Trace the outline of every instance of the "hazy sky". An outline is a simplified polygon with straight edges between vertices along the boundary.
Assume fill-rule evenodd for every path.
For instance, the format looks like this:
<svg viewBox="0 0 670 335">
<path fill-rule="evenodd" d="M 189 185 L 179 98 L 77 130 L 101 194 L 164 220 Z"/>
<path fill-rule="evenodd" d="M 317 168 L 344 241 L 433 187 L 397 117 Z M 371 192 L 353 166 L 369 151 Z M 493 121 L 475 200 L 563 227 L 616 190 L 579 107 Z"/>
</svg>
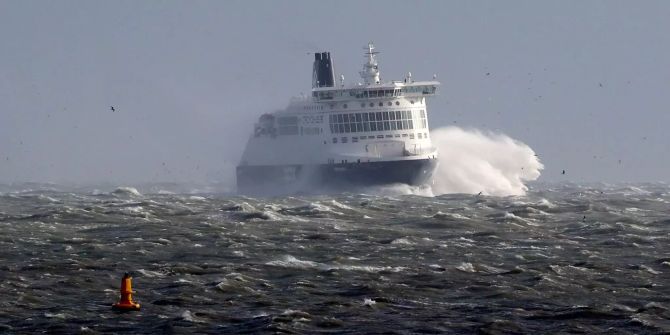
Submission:
<svg viewBox="0 0 670 335">
<path fill-rule="evenodd" d="M 527 144 L 539 154 L 546 168 L 540 180 L 609 181 L 668 181 L 670 168 L 670 37 L 670 1 L 470 1 L 0 1 L 0 182 L 25 181 L 79 182 L 212 181 L 231 176 L 255 119 L 262 113 L 284 108 L 291 96 L 310 91 L 312 51 L 331 50 L 337 74 L 343 73 L 347 82 L 358 81 L 364 45 L 372 39 L 378 49 L 382 80 L 399 79 L 409 70 L 417 80 L 430 79 L 435 72 L 442 83 L 440 95 L 429 101 L 429 119 L 432 129 L 450 125 L 502 132 Z"/>
</svg>

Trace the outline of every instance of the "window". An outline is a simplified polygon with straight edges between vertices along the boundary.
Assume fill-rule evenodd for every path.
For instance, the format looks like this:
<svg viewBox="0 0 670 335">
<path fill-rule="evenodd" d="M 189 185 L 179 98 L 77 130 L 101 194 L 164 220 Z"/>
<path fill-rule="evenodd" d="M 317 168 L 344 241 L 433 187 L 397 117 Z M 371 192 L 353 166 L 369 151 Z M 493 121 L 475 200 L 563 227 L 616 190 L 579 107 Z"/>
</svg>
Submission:
<svg viewBox="0 0 670 335">
<path fill-rule="evenodd" d="M 395 102 L 396 106 L 399 106 L 399 101 L 397 101 Z"/>
<path fill-rule="evenodd" d="M 383 106 L 383 102 L 379 102 L 378 106 L 379 105 L 381 108 Z"/>
<path fill-rule="evenodd" d="M 392 106 L 392 102 L 389 101 L 387 104 L 388 106 Z"/>
<path fill-rule="evenodd" d="M 422 129 L 426 129 L 427 127 L 427 122 L 425 110 L 420 110 L 419 117 L 420 115 L 420 128 Z"/>
<path fill-rule="evenodd" d="M 384 136 L 387 138 L 392 138 L 393 136 L 394 135 L 388 134 Z"/>
<path fill-rule="evenodd" d="M 365 103 L 361 103 L 361 108 L 364 108 L 365 107 Z"/>
<path fill-rule="evenodd" d="M 333 137 L 335 138 L 332 138 L 332 143 L 338 143 L 338 142 L 337 138 Z"/>
<path fill-rule="evenodd" d="M 358 137 L 352 137 L 352 143 L 354 143 L 358 142 Z"/>
<path fill-rule="evenodd" d="M 418 133 L 418 139 L 422 139 L 422 133 Z"/>
<path fill-rule="evenodd" d="M 349 108 L 348 107 L 346 103 L 344 104 L 343 105 L 344 110 L 345 109 Z"/>
<path fill-rule="evenodd" d="M 346 137 L 342 137 L 341 140 L 342 143 L 346 143 L 348 142 L 348 138 Z"/>
<path fill-rule="evenodd" d="M 415 138 L 414 133 L 411 133 L 409 136 L 410 139 L 414 139 Z"/>
<path fill-rule="evenodd" d="M 372 103 L 369 103 L 369 107 L 374 107 L 374 103 L 370 102 Z"/>
<path fill-rule="evenodd" d="M 408 135 L 406 134 L 402 134 L 402 137 L 408 137 Z"/>
<path fill-rule="evenodd" d="M 278 132 L 279 135 L 298 135 L 299 133 L 298 121 L 298 117 L 294 116 L 289 116 L 285 117 L 281 117 L 277 118 Z"/>
</svg>

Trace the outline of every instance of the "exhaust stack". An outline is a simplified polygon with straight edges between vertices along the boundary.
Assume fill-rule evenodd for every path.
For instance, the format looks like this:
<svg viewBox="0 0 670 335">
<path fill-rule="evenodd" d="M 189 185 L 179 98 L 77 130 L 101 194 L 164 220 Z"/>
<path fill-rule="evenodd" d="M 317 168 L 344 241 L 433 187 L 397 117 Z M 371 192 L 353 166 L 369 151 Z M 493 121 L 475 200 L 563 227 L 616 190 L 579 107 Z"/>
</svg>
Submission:
<svg viewBox="0 0 670 335">
<path fill-rule="evenodd" d="M 329 52 L 323 52 L 319 53 L 315 53 L 315 58 L 313 66 L 313 75 L 312 86 L 313 88 L 322 87 L 334 87 L 334 68 L 332 59 Z"/>
</svg>

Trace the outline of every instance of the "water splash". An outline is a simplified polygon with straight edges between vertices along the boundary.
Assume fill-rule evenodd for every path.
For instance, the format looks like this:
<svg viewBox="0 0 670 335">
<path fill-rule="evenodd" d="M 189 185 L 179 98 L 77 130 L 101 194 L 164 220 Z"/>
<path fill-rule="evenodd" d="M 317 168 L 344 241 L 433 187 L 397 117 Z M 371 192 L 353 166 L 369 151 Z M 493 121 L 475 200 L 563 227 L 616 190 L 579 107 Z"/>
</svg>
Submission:
<svg viewBox="0 0 670 335">
<path fill-rule="evenodd" d="M 467 193 L 476 194 L 480 192 L 486 195 L 504 196 L 511 195 L 523 195 L 527 190 L 526 181 L 536 180 L 540 175 L 543 165 L 529 146 L 500 133 L 484 132 L 474 129 L 467 130 L 456 127 L 446 127 L 431 131 L 432 143 L 439 149 L 440 161 L 434 175 L 434 183 L 431 189 L 435 195 L 450 193 Z"/>
</svg>

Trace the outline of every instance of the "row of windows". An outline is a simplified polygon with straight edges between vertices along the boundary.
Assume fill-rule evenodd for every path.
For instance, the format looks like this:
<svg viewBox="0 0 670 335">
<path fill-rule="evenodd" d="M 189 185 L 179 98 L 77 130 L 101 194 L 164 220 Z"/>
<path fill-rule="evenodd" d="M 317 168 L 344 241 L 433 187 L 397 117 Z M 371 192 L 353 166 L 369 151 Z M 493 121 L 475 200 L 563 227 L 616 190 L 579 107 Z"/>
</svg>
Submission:
<svg viewBox="0 0 670 335">
<path fill-rule="evenodd" d="M 361 99 L 373 98 L 396 97 L 403 96 L 405 92 L 410 93 L 433 94 L 436 92 L 436 86 L 430 85 L 418 86 L 409 85 L 401 89 L 370 90 L 361 90 L 355 89 L 351 90 L 347 89 L 343 90 L 330 90 L 326 91 L 312 92 L 312 96 L 320 100 L 331 100 L 337 97 L 341 97 L 346 96 L 347 91 L 349 96 Z"/>
<path fill-rule="evenodd" d="M 339 114 L 329 115 L 329 120 L 331 133 L 346 133 L 395 130 L 411 130 L 415 128 L 411 111 L 387 111 L 383 112 L 356 113 L 344 114 Z M 422 119 L 424 122 L 420 123 L 421 128 L 426 128 L 425 115 L 424 111 Z"/>
<path fill-rule="evenodd" d="M 360 140 L 372 139 L 397 138 L 401 138 L 399 137 L 405 138 L 409 137 L 409 139 L 415 139 L 415 134 L 413 133 L 408 134 L 391 134 L 381 135 L 361 136 L 357 136 L 351 137 L 351 142 L 356 144 Z M 419 140 L 423 138 L 428 139 L 428 133 L 417 133 L 416 136 Z M 348 143 L 348 137 L 343 137 L 339 138 L 339 143 Z M 338 143 L 338 137 L 332 137 L 332 143 Z"/>
<path fill-rule="evenodd" d="M 322 129 L 317 127 L 301 127 L 300 130 L 300 134 L 303 135 L 318 135 L 322 133 Z"/>
</svg>

